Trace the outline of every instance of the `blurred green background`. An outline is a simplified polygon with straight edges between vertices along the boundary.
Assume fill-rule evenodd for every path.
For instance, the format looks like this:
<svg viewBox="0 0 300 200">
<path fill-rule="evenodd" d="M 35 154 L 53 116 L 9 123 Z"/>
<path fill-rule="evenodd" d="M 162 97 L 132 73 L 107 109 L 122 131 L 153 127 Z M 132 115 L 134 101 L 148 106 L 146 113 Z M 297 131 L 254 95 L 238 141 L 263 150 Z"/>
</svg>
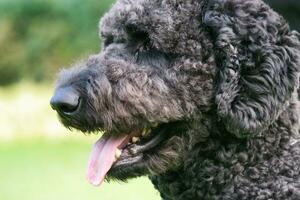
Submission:
<svg viewBox="0 0 300 200">
<path fill-rule="evenodd" d="M 77 200 L 92 199 L 111 200 L 117 199 L 132 200 L 159 200 L 159 195 L 147 178 L 141 178 L 130 181 L 127 185 L 113 182 L 104 184 L 101 188 L 92 187 L 85 179 L 85 173 L 87 162 L 92 145 L 100 136 L 86 136 L 77 132 L 71 132 L 62 127 L 57 119 L 56 115 L 49 106 L 49 101 L 53 91 L 55 75 L 61 67 L 66 67 L 92 53 L 97 53 L 100 49 L 100 41 L 98 37 L 98 20 L 112 4 L 114 0 L 0 0 L 0 200 Z M 299 30 L 300 8 L 300 0 L 266 0 L 274 5 L 276 10 L 280 12 L 292 22 L 292 27 Z"/>
<path fill-rule="evenodd" d="M 120 199 L 129 200 L 152 200 L 159 199 L 159 195 L 147 178 L 132 179 L 128 184 L 112 182 L 106 183 L 99 188 L 92 187 L 85 179 L 87 163 L 92 146 L 99 136 L 86 136 L 78 132 L 70 132 L 60 125 L 55 113 L 50 108 L 49 101 L 53 91 L 55 75 L 61 67 L 67 67 L 90 54 L 100 52 L 100 41 L 98 37 L 98 20 L 112 4 L 113 0 L 0 0 L 0 200 L 91 200 L 95 199 L 108 200 Z"/>
<path fill-rule="evenodd" d="M 100 42 L 98 38 L 98 31 L 97 27 L 99 18 L 112 4 L 112 0 L 10 0 L 0 0 L 0 77 L 0 85 L 7 85 L 25 79 L 29 79 L 38 82 L 48 81 L 53 79 L 53 75 L 59 67 L 69 65 L 71 61 L 76 60 L 90 53 L 99 51 Z"/>
</svg>

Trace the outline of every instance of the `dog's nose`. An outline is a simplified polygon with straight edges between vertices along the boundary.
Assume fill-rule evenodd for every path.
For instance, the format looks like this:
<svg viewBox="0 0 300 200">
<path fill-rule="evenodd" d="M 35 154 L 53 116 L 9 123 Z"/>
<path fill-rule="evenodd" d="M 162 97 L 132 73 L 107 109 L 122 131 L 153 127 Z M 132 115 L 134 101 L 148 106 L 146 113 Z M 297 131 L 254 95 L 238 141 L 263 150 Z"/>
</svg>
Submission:
<svg viewBox="0 0 300 200">
<path fill-rule="evenodd" d="M 78 92 L 76 92 L 76 90 L 70 87 L 65 87 L 67 88 L 63 88 L 57 89 L 54 95 L 51 99 L 50 104 L 52 108 L 58 112 L 66 114 L 71 114 L 75 112 L 78 108 L 80 103 L 80 98 Z"/>
</svg>

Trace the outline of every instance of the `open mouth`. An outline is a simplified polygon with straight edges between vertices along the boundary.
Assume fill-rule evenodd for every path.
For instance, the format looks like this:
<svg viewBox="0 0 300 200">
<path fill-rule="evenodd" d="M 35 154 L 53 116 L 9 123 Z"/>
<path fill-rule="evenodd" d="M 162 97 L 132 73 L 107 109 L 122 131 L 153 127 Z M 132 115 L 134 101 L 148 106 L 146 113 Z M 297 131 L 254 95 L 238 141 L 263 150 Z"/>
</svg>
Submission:
<svg viewBox="0 0 300 200">
<path fill-rule="evenodd" d="M 120 168 L 134 165 L 138 163 L 142 162 L 145 155 L 148 151 L 154 148 L 162 142 L 165 138 L 167 134 L 164 134 L 165 130 L 164 126 L 159 126 L 156 123 L 152 128 L 148 128 L 135 130 L 128 134 L 119 136 L 110 136 L 110 134 L 106 133 L 96 142 L 93 148 L 88 165 L 87 176 L 88 181 L 94 186 L 98 186 L 102 184 L 105 178 L 109 171 L 115 168 Z"/>
</svg>

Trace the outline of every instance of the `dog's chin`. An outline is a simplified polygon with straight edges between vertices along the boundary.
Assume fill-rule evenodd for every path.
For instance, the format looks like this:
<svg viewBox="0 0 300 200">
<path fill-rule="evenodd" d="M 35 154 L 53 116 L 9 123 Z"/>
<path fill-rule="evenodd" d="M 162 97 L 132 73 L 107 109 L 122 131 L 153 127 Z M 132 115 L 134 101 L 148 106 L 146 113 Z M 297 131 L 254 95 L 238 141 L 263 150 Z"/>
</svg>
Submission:
<svg viewBox="0 0 300 200">
<path fill-rule="evenodd" d="M 127 179 L 145 175 L 149 175 L 155 173 L 159 173 L 161 167 L 154 167 L 159 166 L 168 165 L 168 163 L 159 163 L 165 161 L 159 159 L 155 160 L 155 158 L 158 158 L 161 150 L 164 146 L 170 136 L 167 131 L 167 125 L 165 124 L 163 125 L 155 125 L 154 127 L 142 130 L 137 136 L 132 138 L 128 143 L 121 148 L 121 153 L 108 172 L 106 177 L 109 181 L 109 179 L 115 179 L 123 181 L 127 180 Z"/>
<path fill-rule="evenodd" d="M 98 186 L 103 182 L 104 178 L 107 180 L 116 180 L 125 181 L 128 179 L 146 175 L 154 175 L 162 173 L 168 170 L 178 167 L 181 162 L 182 145 L 181 138 L 177 133 L 179 132 L 180 122 L 166 123 L 161 124 L 157 123 L 153 123 L 146 128 L 131 129 L 130 133 L 118 133 L 106 131 L 94 146 L 90 159 L 88 167 L 87 178 L 91 184 Z M 84 122 L 64 116 L 60 116 L 61 121 L 66 127 L 76 129 L 85 132 L 94 132 L 101 129 Z M 100 172 L 104 170 L 106 172 Z M 99 173 L 103 173 L 100 176 Z"/>
<path fill-rule="evenodd" d="M 108 180 L 114 179 L 125 181 L 128 179 L 137 177 L 145 175 L 157 175 L 165 172 L 169 170 L 176 170 L 182 163 L 183 147 L 183 143 L 182 137 L 178 135 L 174 135 L 174 124 L 165 124 L 160 126 L 159 126 L 150 132 L 150 134 L 147 139 L 142 139 L 139 143 L 135 144 L 131 144 L 125 147 L 122 151 L 121 155 L 108 172 L 106 178 Z"/>
<path fill-rule="evenodd" d="M 116 161 L 116 162 L 108 172 L 106 178 L 108 180 L 112 180 L 110 179 L 116 180 L 125 181 L 128 179 L 151 174 L 147 166 L 147 161 L 143 160 L 143 155 L 140 155 L 136 156 L 132 156 L 132 157 L 125 160 L 120 161 Z"/>
</svg>

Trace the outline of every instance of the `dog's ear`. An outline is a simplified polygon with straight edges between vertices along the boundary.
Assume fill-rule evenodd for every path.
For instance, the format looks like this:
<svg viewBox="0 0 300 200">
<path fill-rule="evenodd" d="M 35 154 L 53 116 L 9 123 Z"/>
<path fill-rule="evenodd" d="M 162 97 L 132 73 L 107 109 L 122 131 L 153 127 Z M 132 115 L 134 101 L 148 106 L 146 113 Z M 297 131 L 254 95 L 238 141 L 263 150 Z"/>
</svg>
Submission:
<svg viewBox="0 0 300 200">
<path fill-rule="evenodd" d="M 292 94 L 298 86 L 298 75 L 300 64 L 299 60 L 300 52 L 300 45 L 296 32 L 290 32 L 288 26 L 284 20 L 266 5 L 259 1 L 226 1 L 229 2 L 240 2 L 235 5 L 213 4 L 207 11 L 203 19 L 204 24 L 209 28 L 215 42 L 216 59 L 218 64 L 219 72 L 217 80 L 217 86 L 216 101 L 218 114 L 229 132 L 233 133 L 238 137 L 246 137 L 252 134 L 256 134 L 261 132 L 267 128 L 273 123 L 288 104 Z M 227 2 L 219 0 L 212 1 L 217 2 Z"/>
</svg>

